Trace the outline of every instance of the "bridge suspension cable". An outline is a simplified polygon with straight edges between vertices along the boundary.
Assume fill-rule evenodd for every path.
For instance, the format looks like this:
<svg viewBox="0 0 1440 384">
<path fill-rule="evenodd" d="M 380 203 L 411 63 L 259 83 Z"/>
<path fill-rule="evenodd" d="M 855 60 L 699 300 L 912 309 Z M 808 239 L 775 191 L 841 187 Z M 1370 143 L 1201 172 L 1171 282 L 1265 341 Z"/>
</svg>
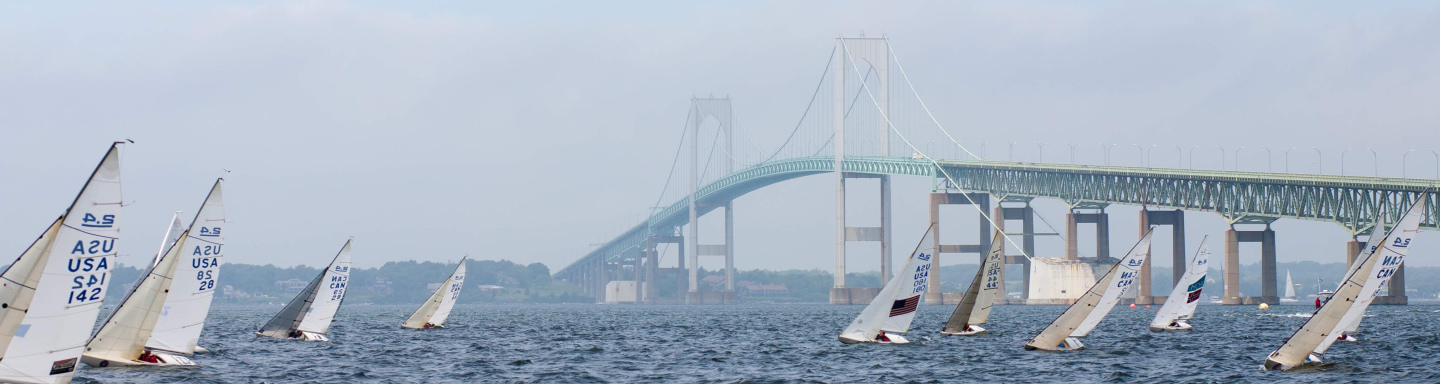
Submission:
<svg viewBox="0 0 1440 384">
<path fill-rule="evenodd" d="M 862 82 L 861 87 L 869 97 L 888 129 L 893 132 L 914 151 L 932 164 L 949 182 L 963 193 L 969 194 L 934 158 L 917 148 L 901 131 L 897 129 L 884 109 L 880 107 L 879 102 L 869 88 L 868 84 Z M 1033 262 L 1033 257 L 1025 253 L 1024 248 L 1001 230 L 1000 235 L 1005 238 L 1007 242 L 1018 250 L 1023 257 Z M 970 204 L 977 212 L 994 226 L 999 226 L 990 215 L 977 205 Z M 844 53 L 851 66 L 858 74 L 858 67 L 847 48 Z"/>
</svg>

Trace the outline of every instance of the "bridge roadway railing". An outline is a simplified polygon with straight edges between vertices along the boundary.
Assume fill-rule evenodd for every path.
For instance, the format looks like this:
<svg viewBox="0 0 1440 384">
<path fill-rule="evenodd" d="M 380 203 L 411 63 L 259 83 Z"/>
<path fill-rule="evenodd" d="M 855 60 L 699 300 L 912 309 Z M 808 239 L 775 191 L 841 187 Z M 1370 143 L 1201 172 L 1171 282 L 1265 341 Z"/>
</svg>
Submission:
<svg viewBox="0 0 1440 384">
<path fill-rule="evenodd" d="M 923 176 L 943 178 L 946 173 L 963 189 L 972 192 L 986 192 L 1001 198 L 1011 196 L 1060 199 L 1073 206 L 1121 204 L 1219 213 L 1234 223 L 1268 223 L 1281 218 L 1290 218 L 1336 222 L 1354 234 L 1366 233 L 1383 214 L 1391 223 L 1427 189 L 1431 195 L 1421 228 L 1437 229 L 1436 180 L 1204 170 L 985 161 L 943 160 L 933 163 L 925 159 L 886 157 L 847 157 L 842 164 L 846 173 Z M 814 156 L 773 161 L 749 167 L 698 188 L 697 212 L 701 215 L 751 191 L 786 180 L 834 171 L 834 157 Z M 650 235 L 671 235 L 688 220 L 689 196 L 665 207 L 607 243 L 554 274 L 562 279 L 598 258 L 604 262 L 631 259 L 643 248 Z M 944 168 L 938 173 L 935 163 Z"/>
</svg>

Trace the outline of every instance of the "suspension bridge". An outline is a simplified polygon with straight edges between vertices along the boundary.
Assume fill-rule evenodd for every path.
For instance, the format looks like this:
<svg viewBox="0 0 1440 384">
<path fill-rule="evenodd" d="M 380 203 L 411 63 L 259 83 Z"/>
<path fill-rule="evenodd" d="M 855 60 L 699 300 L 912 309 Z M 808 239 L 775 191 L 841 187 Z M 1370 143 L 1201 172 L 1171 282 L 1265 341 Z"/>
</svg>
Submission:
<svg viewBox="0 0 1440 384">
<path fill-rule="evenodd" d="M 1422 229 L 1438 229 L 1436 180 L 1423 179 L 1041 163 L 985 160 L 962 145 L 929 111 L 885 38 L 839 38 L 799 121 L 778 146 L 768 149 L 757 144 L 726 98 L 693 98 L 669 177 L 649 217 L 555 273 L 557 279 L 578 284 L 601 300 L 643 303 L 730 304 L 736 301 L 734 274 L 733 200 L 750 192 L 793 178 L 828 174 L 835 179 L 836 212 L 832 304 L 867 304 L 879 290 L 846 286 L 846 242 L 878 242 L 880 274 L 886 282 L 891 275 L 891 176 L 931 178 L 930 223 L 940 225 L 939 206 L 950 204 L 971 205 L 980 213 L 979 232 L 970 244 L 950 243 L 965 240 L 934 237 L 938 254 L 930 260 L 935 281 L 942 255 L 981 254 L 989 248 L 992 226 L 1006 234 L 1007 263 L 1022 266 L 1020 299 L 1011 303 L 1053 303 L 1030 296 L 1035 236 L 1033 198 L 1058 199 L 1066 204 L 1063 263 L 1080 263 L 1076 228 L 1081 224 L 1095 225 L 1097 248 L 1092 262 L 1110 261 L 1108 205 L 1139 205 L 1141 228 L 1168 226 L 1172 233 L 1173 281 L 1179 281 L 1185 266 L 1185 211 L 1218 213 L 1232 225 L 1225 233 L 1223 304 L 1278 303 L 1274 221 L 1285 219 L 1325 221 L 1340 225 L 1356 238 L 1396 221 L 1407 207 L 1429 193 Z M 879 180 L 880 226 L 850 227 L 845 220 L 847 179 Z M 1257 297 L 1242 297 L 1239 288 L 1239 243 L 1259 243 L 1262 292 Z M 725 258 L 724 288 L 702 291 L 698 277 L 700 256 Z M 723 207 L 724 244 L 701 244 L 698 240 L 698 218 Z M 1166 298 L 1151 296 L 1150 262 L 1142 266 L 1136 304 L 1160 303 Z M 1403 267 L 1391 281 L 1388 295 L 1377 299 L 1377 303 L 1405 304 Z M 930 284 L 925 299 L 928 304 L 955 302 L 959 296 L 940 293 L 939 284 Z M 675 244 L 679 254 L 673 267 L 660 267 L 660 245 Z M 1347 245 L 1347 263 L 1352 262 L 1365 244 L 1353 238 Z M 675 292 L 661 292 L 658 281 L 668 277 L 680 282 Z M 1021 232 L 1005 231 L 1007 221 L 1019 221 Z M 687 159 L 688 167 L 678 167 L 682 157 Z"/>
</svg>

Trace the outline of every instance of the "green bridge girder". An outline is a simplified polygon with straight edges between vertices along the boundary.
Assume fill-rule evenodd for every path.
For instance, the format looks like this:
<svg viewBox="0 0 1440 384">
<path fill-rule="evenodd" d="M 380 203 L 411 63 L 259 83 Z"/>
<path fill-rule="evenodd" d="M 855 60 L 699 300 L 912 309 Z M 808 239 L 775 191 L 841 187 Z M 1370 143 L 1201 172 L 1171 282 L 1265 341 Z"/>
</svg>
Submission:
<svg viewBox="0 0 1440 384">
<path fill-rule="evenodd" d="M 1379 216 L 1391 223 L 1423 193 L 1430 193 L 1421 228 L 1437 230 L 1436 190 L 1440 183 L 1435 180 L 1354 176 L 1343 176 L 1106 166 L 960 160 L 931 160 L 888 157 L 846 157 L 842 165 L 846 173 L 879 175 L 901 175 L 935 177 L 948 186 L 947 173 L 961 189 L 971 192 L 986 192 L 998 197 L 1057 198 L 1072 206 L 1099 206 L 1118 204 L 1219 213 L 1234 224 L 1265 224 L 1284 218 L 1335 222 L 1356 235 L 1370 232 Z M 834 156 L 815 156 L 773 161 L 750 167 L 705 185 L 697 191 L 697 209 L 700 216 L 746 193 L 786 180 L 834 171 Z M 637 225 L 554 274 L 561 279 L 598 260 L 608 263 L 633 259 L 652 235 L 669 236 L 688 221 L 689 196 L 653 213 L 648 220 Z"/>
</svg>

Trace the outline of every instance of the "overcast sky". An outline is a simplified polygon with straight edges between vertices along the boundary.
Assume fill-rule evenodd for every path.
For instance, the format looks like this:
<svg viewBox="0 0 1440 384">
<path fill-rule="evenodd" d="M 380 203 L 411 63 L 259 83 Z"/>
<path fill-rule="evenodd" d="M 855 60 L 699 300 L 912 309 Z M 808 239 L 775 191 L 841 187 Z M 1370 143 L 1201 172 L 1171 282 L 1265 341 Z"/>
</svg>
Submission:
<svg viewBox="0 0 1440 384">
<path fill-rule="evenodd" d="M 1017 142 L 1016 159 L 1034 161 L 1037 141 L 1045 140 L 1047 161 L 1069 160 L 1065 143 L 1079 143 L 1078 162 L 1098 162 L 1100 142 L 1118 144 L 1112 162 L 1137 166 L 1135 144 L 1154 145 L 1153 165 L 1176 166 L 1176 147 L 1202 146 L 1193 158 L 1198 168 L 1218 168 L 1221 146 L 1247 147 L 1239 159 L 1242 170 L 1265 171 L 1264 145 L 1275 150 L 1273 167 L 1282 168 L 1281 151 L 1293 147 L 1291 170 L 1314 173 L 1320 165 L 1310 147 L 1323 149 L 1325 173 L 1337 173 L 1346 147 L 1348 174 L 1370 174 L 1376 167 L 1365 148 L 1377 149 L 1381 175 L 1400 176 L 1401 156 L 1410 148 L 1408 175 L 1436 175 L 1429 149 L 1440 147 L 1440 8 L 1428 2 L 1085 2 L 465 2 L 301 2 L 6 3 L 0 6 L 0 204 L 0 253 L 19 254 L 70 201 L 110 141 L 131 138 L 123 157 L 125 200 L 122 264 L 148 260 L 175 210 L 189 220 L 216 176 L 227 173 L 227 261 L 285 266 L 324 263 L 353 235 L 355 264 L 366 268 L 397 260 L 505 259 L 560 268 L 641 219 L 663 186 L 691 95 L 729 95 L 751 131 L 783 136 L 798 120 L 837 36 L 886 35 L 936 117 L 963 141 L 990 141 L 989 153 L 998 157 L 1001 142 Z M 781 183 L 736 200 L 736 266 L 743 269 L 830 269 L 833 257 L 833 176 L 821 175 Z M 1343 261 L 1348 234 L 1335 224 L 1286 220 L 1277 223 L 1280 260 Z M 896 179 L 895 248 L 911 249 L 926 225 L 927 178 Z M 1135 207 L 1114 207 L 1112 248 L 1118 257 L 1136 239 Z M 1215 214 L 1189 213 L 1191 249 L 1202 235 L 1221 236 L 1225 222 Z M 852 226 L 873 221 L 874 193 L 852 193 Z M 1422 235 L 1410 264 L 1440 266 L 1434 234 Z M 851 245 L 851 271 L 876 270 L 873 244 Z M 1042 200 L 1035 205 L 1056 226 L 1063 224 L 1063 203 Z M 1062 241 L 1042 238 L 1040 256 L 1061 256 Z M 717 240 L 717 219 L 707 218 L 702 236 Z M 956 207 L 945 215 L 973 223 L 975 214 Z M 1245 264 L 1258 260 L 1258 246 L 1245 246 Z M 1158 251 L 1158 265 L 1169 265 L 1167 251 Z"/>
</svg>

